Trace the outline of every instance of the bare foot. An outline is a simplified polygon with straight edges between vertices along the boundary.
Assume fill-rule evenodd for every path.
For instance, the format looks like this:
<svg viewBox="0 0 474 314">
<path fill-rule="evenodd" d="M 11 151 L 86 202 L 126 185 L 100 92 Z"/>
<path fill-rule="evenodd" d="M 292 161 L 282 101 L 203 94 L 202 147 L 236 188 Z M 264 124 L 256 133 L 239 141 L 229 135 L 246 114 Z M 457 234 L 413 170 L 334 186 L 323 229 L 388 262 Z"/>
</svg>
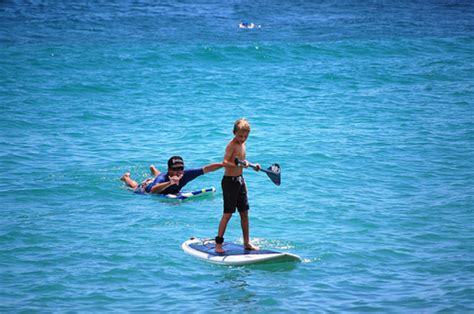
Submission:
<svg viewBox="0 0 474 314">
<path fill-rule="evenodd" d="M 153 165 L 150 165 L 150 171 L 152 175 L 156 177 L 156 176 L 160 175 L 161 172 Z"/>
<path fill-rule="evenodd" d="M 219 254 L 225 253 L 224 249 L 222 248 L 222 244 L 216 244 L 215 248 L 215 252 Z"/>
<path fill-rule="evenodd" d="M 259 250 L 260 248 L 251 244 L 252 243 L 249 243 L 244 245 L 245 250 Z"/>
<path fill-rule="evenodd" d="M 126 178 L 130 178 L 130 174 L 131 173 L 127 172 L 120 178 L 120 180 L 125 182 L 126 180 Z"/>
</svg>

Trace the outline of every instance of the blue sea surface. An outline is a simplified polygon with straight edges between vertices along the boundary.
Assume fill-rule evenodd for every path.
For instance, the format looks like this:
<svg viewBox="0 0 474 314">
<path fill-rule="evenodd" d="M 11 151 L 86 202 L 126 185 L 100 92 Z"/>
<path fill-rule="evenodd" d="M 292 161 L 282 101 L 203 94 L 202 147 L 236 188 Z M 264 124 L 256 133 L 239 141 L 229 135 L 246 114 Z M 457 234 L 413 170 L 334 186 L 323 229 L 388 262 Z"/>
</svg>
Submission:
<svg viewBox="0 0 474 314">
<path fill-rule="evenodd" d="M 70 2 L 6 0 L 0 3 L 0 198 L 0 312 L 197 312 L 304 313 L 337 312 L 422 313 L 474 313 L 474 2 L 466 0 L 400 1 L 297 1 L 94 1 Z M 118 179 L 127 171 L 139 182 L 148 176 L 151 163 L 164 172 L 170 155 L 183 155 L 187 167 L 199 167 L 222 160 L 236 118 L 247 117 L 252 128 L 247 144 L 247 159 L 266 167 L 278 162 L 282 168 L 282 186 L 276 187 L 264 174 L 245 169 L 250 205 L 251 241 L 262 248 L 286 251 L 302 256 L 304 262 L 231 267 L 208 264 L 185 254 L 179 245 L 191 237 L 214 238 L 222 212 L 221 170 L 207 174 L 189 183 L 186 190 L 216 186 L 216 194 L 177 203 L 133 193 Z M 243 242 L 239 218 L 236 214 L 227 227 L 226 241 Z M 254 29 L 238 29 L 242 20 L 261 26 Z"/>
</svg>

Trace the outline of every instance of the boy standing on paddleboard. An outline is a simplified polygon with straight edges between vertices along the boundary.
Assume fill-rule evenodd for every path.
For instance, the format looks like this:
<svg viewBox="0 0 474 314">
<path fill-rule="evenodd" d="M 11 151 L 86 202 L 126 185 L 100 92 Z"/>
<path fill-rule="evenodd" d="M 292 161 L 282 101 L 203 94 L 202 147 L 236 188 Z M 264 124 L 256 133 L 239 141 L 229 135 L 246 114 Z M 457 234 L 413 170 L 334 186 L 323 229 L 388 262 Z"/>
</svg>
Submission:
<svg viewBox="0 0 474 314">
<path fill-rule="evenodd" d="M 248 212 L 249 208 L 246 185 L 243 176 L 243 170 L 241 166 L 236 165 L 234 159 L 244 160 L 243 165 L 246 169 L 250 165 L 246 159 L 246 148 L 245 144 L 250 132 L 250 125 L 246 119 L 240 119 L 235 122 L 233 131 L 234 137 L 227 145 L 225 153 L 224 160 L 222 164 L 225 168 L 225 172 L 221 184 L 223 192 L 224 212 L 219 225 L 218 234 L 215 239 L 216 245 L 215 249 L 216 253 L 224 253 L 223 245 L 224 239 L 224 235 L 227 225 L 233 214 L 238 209 L 241 219 L 241 224 L 245 249 L 250 250 L 254 250 L 259 249 L 250 243 L 249 234 L 249 227 Z M 260 170 L 260 165 L 256 163 L 255 168 L 256 172 Z"/>
</svg>

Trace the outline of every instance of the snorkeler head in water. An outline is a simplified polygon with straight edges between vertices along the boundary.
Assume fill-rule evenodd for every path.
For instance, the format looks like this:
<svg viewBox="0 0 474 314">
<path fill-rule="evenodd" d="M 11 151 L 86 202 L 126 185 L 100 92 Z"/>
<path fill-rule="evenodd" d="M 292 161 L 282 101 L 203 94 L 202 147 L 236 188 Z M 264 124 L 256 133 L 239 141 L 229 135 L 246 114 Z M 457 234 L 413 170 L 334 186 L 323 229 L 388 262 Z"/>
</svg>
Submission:
<svg viewBox="0 0 474 314">
<path fill-rule="evenodd" d="M 260 28 L 260 25 L 258 25 L 258 26 L 253 23 L 243 22 L 242 21 L 239 25 L 239 28 L 252 29 L 258 27 Z"/>
</svg>

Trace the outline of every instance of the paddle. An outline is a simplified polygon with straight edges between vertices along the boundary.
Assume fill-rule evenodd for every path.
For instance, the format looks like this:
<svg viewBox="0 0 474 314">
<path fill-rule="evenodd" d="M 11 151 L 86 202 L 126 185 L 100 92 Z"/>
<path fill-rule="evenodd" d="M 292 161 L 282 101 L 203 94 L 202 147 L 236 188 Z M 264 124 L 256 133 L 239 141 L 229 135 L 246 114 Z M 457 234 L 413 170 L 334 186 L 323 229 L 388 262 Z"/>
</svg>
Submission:
<svg viewBox="0 0 474 314">
<path fill-rule="evenodd" d="M 265 172 L 272 182 L 278 186 L 281 184 L 281 169 L 279 165 L 277 164 L 272 164 L 268 169 L 264 169 L 262 168 L 259 170 Z M 234 161 L 236 165 L 242 165 L 245 163 L 236 157 Z M 249 167 L 256 169 L 256 165 L 249 163 Z"/>
</svg>

